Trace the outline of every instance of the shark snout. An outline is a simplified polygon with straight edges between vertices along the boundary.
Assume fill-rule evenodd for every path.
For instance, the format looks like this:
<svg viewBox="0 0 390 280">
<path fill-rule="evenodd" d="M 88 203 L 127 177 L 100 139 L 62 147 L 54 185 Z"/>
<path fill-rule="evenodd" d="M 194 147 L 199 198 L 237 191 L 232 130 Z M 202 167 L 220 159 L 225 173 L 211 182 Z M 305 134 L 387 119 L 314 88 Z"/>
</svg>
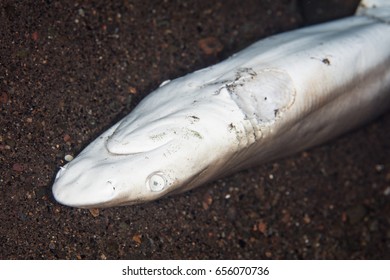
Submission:
<svg viewBox="0 0 390 280">
<path fill-rule="evenodd" d="M 55 200 L 64 205 L 76 207 L 88 208 L 101 205 L 113 200 L 117 195 L 118 192 L 115 187 L 115 182 L 106 177 L 103 172 L 104 167 L 99 168 L 87 169 L 82 172 L 77 172 L 81 170 L 81 166 L 71 166 L 68 166 L 61 168 L 57 175 L 52 189 Z"/>
</svg>

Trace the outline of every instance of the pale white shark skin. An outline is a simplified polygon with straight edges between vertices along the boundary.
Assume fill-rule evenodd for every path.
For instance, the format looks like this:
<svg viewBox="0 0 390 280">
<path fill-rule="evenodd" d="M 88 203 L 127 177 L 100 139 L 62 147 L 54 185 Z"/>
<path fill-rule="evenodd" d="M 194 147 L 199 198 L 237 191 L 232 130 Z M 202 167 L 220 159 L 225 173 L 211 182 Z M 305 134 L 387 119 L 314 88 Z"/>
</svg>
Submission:
<svg viewBox="0 0 390 280">
<path fill-rule="evenodd" d="M 322 143 L 375 117 L 388 108 L 390 103 L 390 26 L 388 20 L 390 13 L 388 7 L 383 7 L 379 14 L 360 9 L 361 15 L 301 29 L 273 36 L 258 42 L 218 64 L 163 84 L 148 96 L 127 116 L 104 133 L 83 150 L 75 159 L 61 168 L 56 177 L 53 187 L 53 193 L 56 200 L 65 205 L 84 208 L 119 206 L 151 201 L 171 193 L 182 192 L 242 169 L 286 156 Z"/>
<path fill-rule="evenodd" d="M 366 12 L 371 13 L 372 10 L 371 9 L 379 8 L 381 11 L 377 12 L 379 13 L 386 10 L 382 8 L 387 8 L 390 4 L 388 0 L 363 0 L 361 1 L 360 1 L 356 14 L 359 15 L 366 13 Z M 389 16 L 387 11 L 386 13 L 387 17 Z"/>
</svg>

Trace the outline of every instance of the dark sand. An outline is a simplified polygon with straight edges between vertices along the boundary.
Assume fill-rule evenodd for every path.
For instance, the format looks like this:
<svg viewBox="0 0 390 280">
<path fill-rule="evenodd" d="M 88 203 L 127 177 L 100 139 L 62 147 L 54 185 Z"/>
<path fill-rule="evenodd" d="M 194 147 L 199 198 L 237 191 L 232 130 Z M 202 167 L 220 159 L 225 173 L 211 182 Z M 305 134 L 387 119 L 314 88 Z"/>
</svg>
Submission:
<svg viewBox="0 0 390 280">
<path fill-rule="evenodd" d="M 356 1 L 325 1 L 332 6 L 316 7 L 312 5 L 298 7 L 290 1 L 202 1 L 177 4 L 168 2 L 157 6 L 142 1 L 132 4 L 128 1 L 90 1 L 86 5 L 75 1 L 4 1 L 0 3 L 0 222 L 0 259 L 11 259 L 246 259 L 388 259 L 390 255 L 390 113 L 386 114 L 373 122 L 329 143 L 289 158 L 244 171 L 184 194 L 137 206 L 106 209 L 95 212 L 65 207 L 58 204 L 51 198 L 51 183 L 66 154 L 76 155 L 94 138 L 130 111 L 145 96 L 165 80 L 174 78 L 218 62 L 260 38 L 315 22 L 351 14 Z M 212 37 L 211 55 L 198 46 L 199 40 Z"/>
</svg>

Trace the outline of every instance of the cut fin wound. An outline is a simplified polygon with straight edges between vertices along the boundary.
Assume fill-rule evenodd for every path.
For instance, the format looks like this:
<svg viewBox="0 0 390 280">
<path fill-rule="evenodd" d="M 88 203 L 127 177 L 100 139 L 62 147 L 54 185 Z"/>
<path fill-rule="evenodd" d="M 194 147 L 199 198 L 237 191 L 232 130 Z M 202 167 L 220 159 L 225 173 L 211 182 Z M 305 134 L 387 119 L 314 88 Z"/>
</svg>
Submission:
<svg viewBox="0 0 390 280">
<path fill-rule="evenodd" d="M 281 116 L 281 114 L 293 104 L 295 99 L 295 88 L 292 79 L 286 72 L 275 69 L 264 69 L 257 72 L 252 71 L 250 75 L 243 75 L 238 79 L 231 83 L 225 86 L 231 97 L 245 115 L 246 119 L 250 120 L 253 125 L 259 128 L 272 124 Z"/>
</svg>

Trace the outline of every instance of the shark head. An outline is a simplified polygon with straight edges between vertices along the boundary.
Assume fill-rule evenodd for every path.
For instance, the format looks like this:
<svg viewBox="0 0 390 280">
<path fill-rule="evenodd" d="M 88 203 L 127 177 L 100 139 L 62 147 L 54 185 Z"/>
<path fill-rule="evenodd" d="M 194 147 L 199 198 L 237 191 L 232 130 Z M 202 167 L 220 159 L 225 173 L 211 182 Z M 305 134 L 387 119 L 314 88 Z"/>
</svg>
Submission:
<svg viewBox="0 0 390 280">
<path fill-rule="evenodd" d="M 231 154 L 235 152 L 234 143 L 239 144 L 236 132 L 232 131 L 234 126 L 233 122 L 226 118 L 226 113 L 221 111 L 231 110 L 231 115 L 241 114 L 233 102 L 220 94 L 214 96 L 211 103 L 209 99 L 211 89 L 194 86 L 196 94 L 191 84 L 183 87 L 184 80 L 179 83 L 173 81 L 166 85 L 162 86 L 146 98 L 125 118 L 105 132 L 91 143 L 74 159 L 59 170 L 52 189 L 54 197 L 59 203 L 69 206 L 82 208 L 105 207 L 135 204 L 157 199 L 170 193 L 181 192 L 199 185 L 214 177 L 221 170 L 220 166 L 225 164 Z M 182 94 L 176 93 L 182 90 Z"/>
<path fill-rule="evenodd" d="M 267 129 L 292 102 L 294 95 L 291 80 L 284 72 L 267 69 L 259 72 L 244 67 L 227 75 L 214 75 L 214 80 L 206 80 L 212 67 L 175 80 L 171 82 L 165 83 L 143 100 L 130 114 L 99 137 L 88 146 L 72 161 L 60 169 L 56 177 L 53 188 L 53 193 L 56 200 L 65 205 L 84 208 L 93 207 L 104 207 L 134 204 L 154 200 L 171 193 L 181 192 L 195 187 L 213 179 L 240 169 L 248 162 L 248 158 L 255 156 L 251 150 L 245 149 L 262 138 Z M 226 70 L 223 66 L 217 69 Z"/>
</svg>

